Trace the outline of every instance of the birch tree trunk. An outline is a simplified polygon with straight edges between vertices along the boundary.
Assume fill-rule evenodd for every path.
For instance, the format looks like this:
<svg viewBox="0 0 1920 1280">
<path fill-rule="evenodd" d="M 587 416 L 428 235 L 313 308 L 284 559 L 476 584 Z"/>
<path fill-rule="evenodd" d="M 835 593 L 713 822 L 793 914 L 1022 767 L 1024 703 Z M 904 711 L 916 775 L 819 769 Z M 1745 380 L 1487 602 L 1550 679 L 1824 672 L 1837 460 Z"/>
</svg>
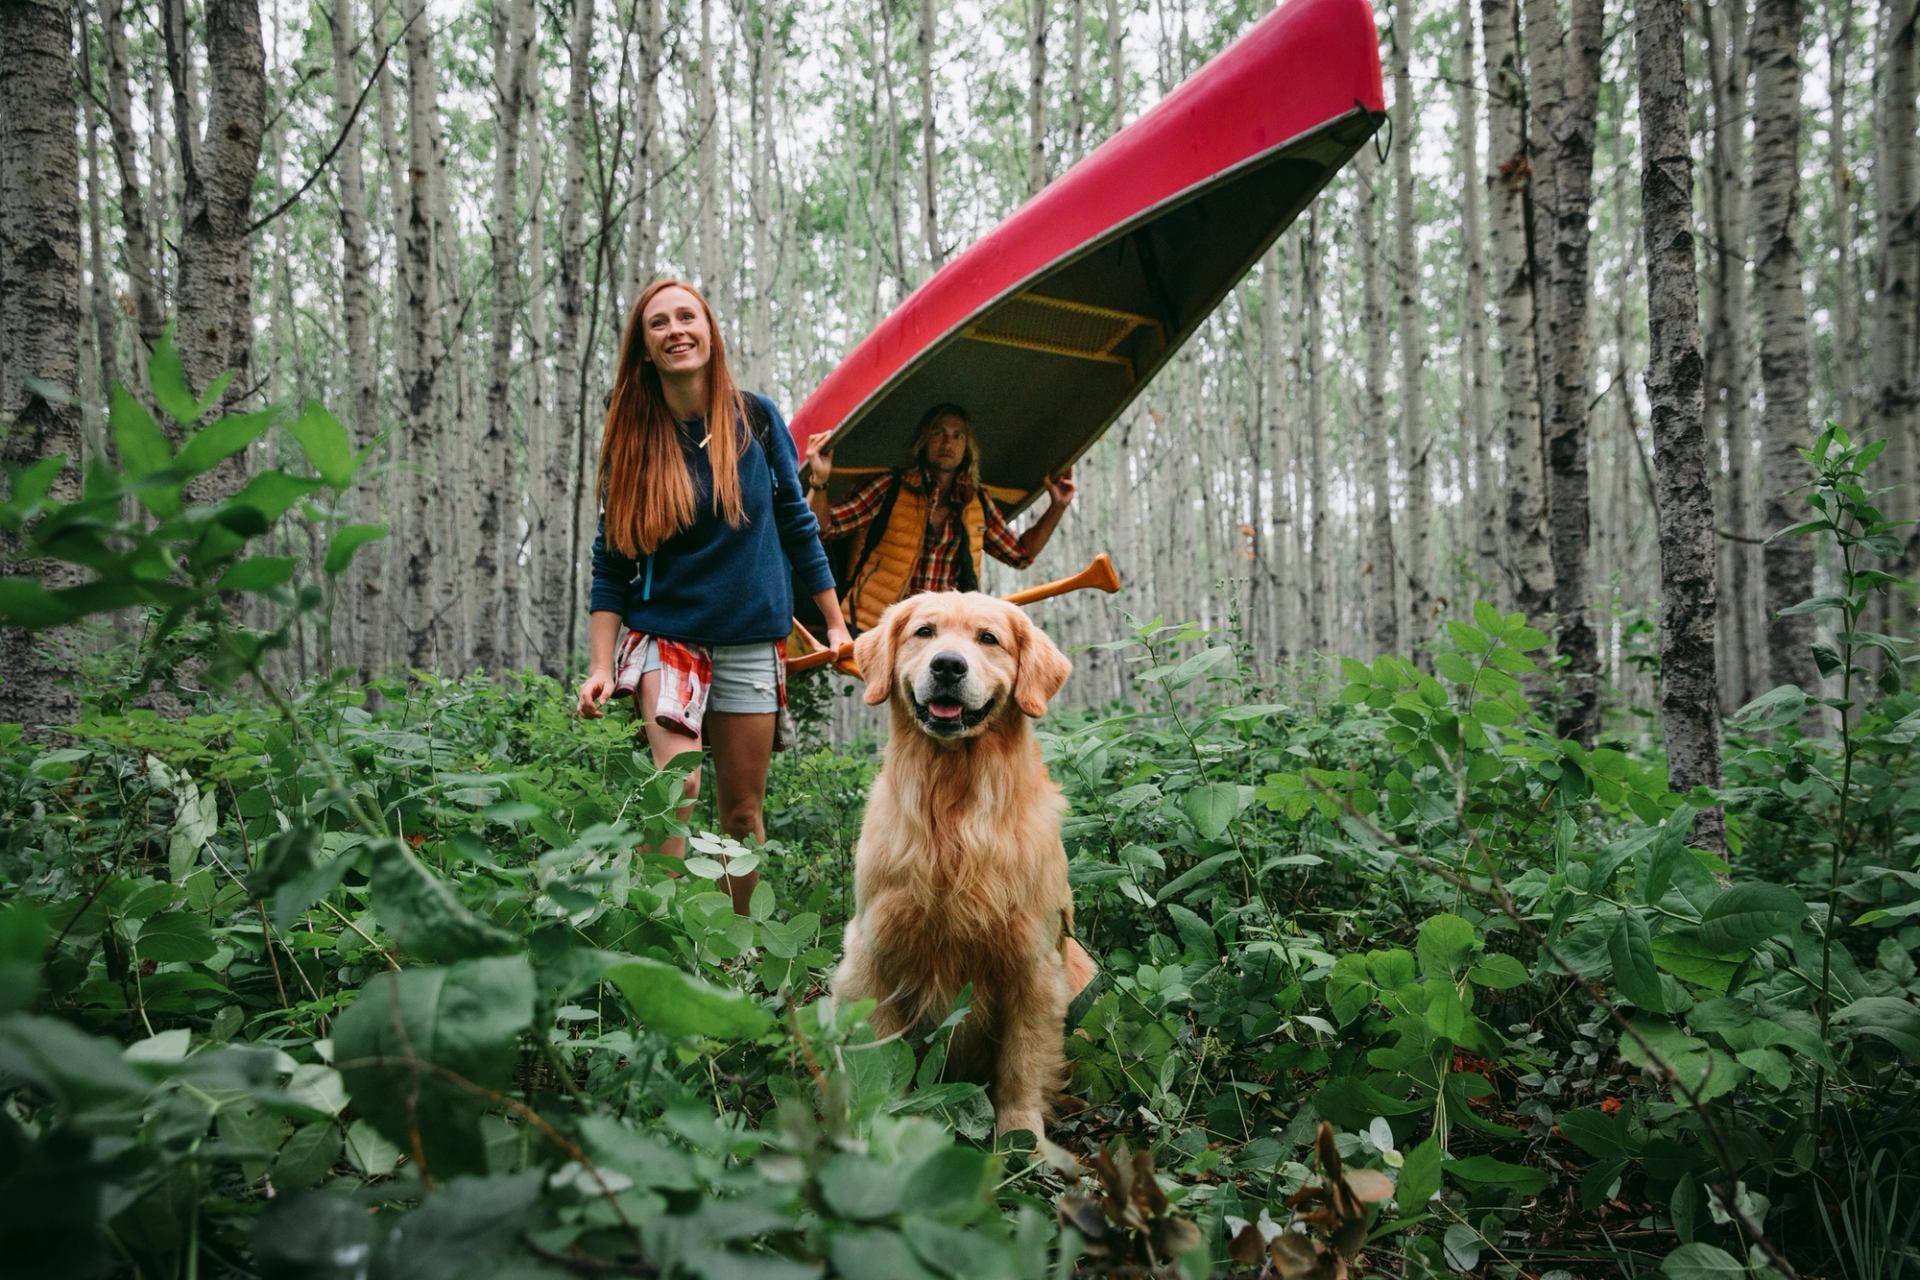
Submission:
<svg viewBox="0 0 1920 1280">
<path fill-rule="evenodd" d="M 1307 409 L 1311 483 L 1310 585 L 1308 592 L 1310 644 L 1314 650 L 1324 652 L 1331 646 L 1333 634 L 1333 550 L 1329 543 L 1328 509 L 1330 490 L 1326 428 L 1326 381 L 1322 335 L 1318 205 L 1308 208 L 1305 236 L 1301 246 L 1301 269 L 1304 298 L 1302 336 L 1305 349 L 1304 362 L 1308 384 Z"/>
<path fill-rule="evenodd" d="M 1392 107 L 1395 135 L 1394 168 L 1398 330 L 1400 350 L 1399 411 L 1407 486 L 1404 578 L 1407 591 L 1407 644 L 1418 647 L 1426 638 L 1432 625 L 1433 606 L 1431 533 L 1432 519 L 1431 483 L 1422 376 L 1426 355 L 1420 300 L 1420 260 L 1414 231 L 1417 195 L 1412 171 L 1412 152 L 1417 144 L 1410 63 L 1413 38 L 1413 0 L 1395 0 L 1391 60 L 1395 99 Z M 1423 667 L 1430 659 L 1423 649 L 1416 654 Z"/>
<path fill-rule="evenodd" d="M 1119 0 L 1106 0 L 1108 58 L 1110 85 L 1110 113 L 1109 136 L 1124 126 L 1126 101 L 1126 68 L 1123 49 L 1124 25 Z"/>
<path fill-rule="evenodd" d="M 724 252 L 718 180 L 718 157 L 722 139 L 714 88 L 714 40 L 712 30 L 712 0 L 700 0 L 700 41 L 695 69 L 695 106 L 699 128 L 696 163 L 699 188 L 699 286 L 718 307 Z M 579 100 L 579 119 L 584 119 L 586 84 L 578 71 L 570 82 L 568 118 L 568 192 L 572 192 L 573 159 L 579 127 L 575 113 L 575 97 Z M 584 54 L 587 47 L 576 2 L 573 48 Z M 563 299 L 561 342 L 565 342 L 566 313 Z"/>
<path fill-rule="evenodd" d="M 1848 161 L 1847 72 L 1852 43 L 1853 11 L 1851 0 L 1841 0 L 1828 11 L 1829 176 L 1832 218 L 1834 337 L 1836 376 L 1835 417 L 1850 428 L 1861 421 L 1862 397 L 1860 320 L 1853 253 L 1856 230 L 1856 182 Z"/>
<path fill-rule="evenodd" d="M 917 38 L 918 76 L 921 116 L 922 156 L 922 233 L 929 273 L 938 271 L 945 264 L 946 254 L 942 246 L 938 215 L 938 134 L 932 71 L 933 55 L 937 45 L 937 13 L 934 0 L 922 0 Z"/>
<path fill-rule="evenodd" d="M 1720 779 L 1718 684 L 1716 676 L 1714 515 L 1708 473 L 1696 276 L 1692 175 L 1682 13 L 1678 6 L 1641 4 L 1635 10 L 1642 149 L 1642 217 L 1645 233 L 1651 347 L 1647 379 L 1655 453 L 1661 598 L 1661 719 L 1672 791 L 1685 792 L 1697 786 L 1718 787 Z M 1697 817 L 1694 838 L 1712 849 L 1724 846 L 1722 815 L 1716 808 Z"/>
<path fill-rule="evenodd" d="M 512 357 L 519 258 L 517 191 L 521 119 L 523 115 L 528 56 L 533 34 L 534 14 L 532 0 L 514 0 L 493 14 L 495 138 L 490 243 L 492 274 L 490 352 L 485 433 L 479 450 L 481 507 L 473 560 L 473 583 L 488 594 L 497 594 L 503 607 L 481 612 L 471 661 L 482 670 L 495 670 L 512 648 L 510 626 L 518 611 L 517 574 L 510 571 L 512 548 L 508 537 L 509 513 L 519 506 L 509 501 L 520 489 L 512 444 Z"/>
<path fill-rule="evenodd" d="M 1046 154 L 1047 105 L 1045 96 L 1046 58 L 1047 0 L 1027 0 L 1029 84 L 1028 91 L 1028 196 L 1036 195 L 1048 182 Z"/>
<path fill-rule="evenodd" d="M 1366 553 L 1368 640 L 1374 654 L 1398 654 L 1400 645 L 1395 586 L 1396 570 L 1393 534 L 1393 499 L 1387 425 L 1386 389 L 1389 341 L 1385 311 L 1385 286 L 1379 248 L 1382 197 L 1379 191 L 1380 171 L 1370 152 L 1364 151 L 1357 169 L 1356 192 L 1360 202 L 1360 259 L 1363 288 L 1362 325 L 1366 340 L 1364 400 L 1365 475 L 1370 494 L 1370 517 Z"/>
<path fill-rule="evenodd" d="M 371 278 L 366 188 L 362 156 L 362 131 L 357 120 L 349 129 L 360 85 L 353 54 L 355 44 L 353 0 L 334 0 L 329 13 L 334 79 L 334 111 L 336 124 L 343 132 L 337 168 L 342 248 L 342 301 L 349 373 L 351 418 L 356 442 L 364 446 L 375 438 L 378 428 L 378 401 L 373 362 L 370 314 Z"/>
<path fill-rule="evenodd" d="M 563 676 L 570 656 L 555 639 L 554 625 L 564 628 L 567 591 L 565 576 L 571 573 L 575 553 L 569 541 L 572 495 L 552 486 L 552 460 L 555 450 L 548 363 L 550 331 L 547 287 L 529 289 L 527 339 L 526 440 L 526 482 L 530 497 L 531 579 L 529 583 L 530 606 L 523 614 L 521 644 L 545 675 Z M 525 195 L 528 212 L 527 242 L 543 261 L 549 256 L 545 211 L 545 180 L 548 167 L 545 128 L 537 125 L 528 132 Z M 537 121 L 545 120 L 540 105 L 541 76 L 529 76 L 530 115 Z M 538 68 L 538 31 L 529 54 L 531 67 Z"/>
<path fill-rule="evenodd" d="M 99 384 L 90 395 L 83 392 L 83 419 L 90 450 L 105 456 L 96 446 L 105 439 L 101 411 L 109 388 L 124 380 L 118 365 L 118 346 L 111 280 L 105 264 L 104 169 L 99 147 L 96 99 L 86 8 L 83 2 L 78 13 L 81 39 L 79 49 L 83 133 L 86 141 L 89 283 L 86 302 L 93 318 L 94 364 L 83 369 L 98 372 Z"/>
<path fill-rule="evenodd" d="M 1070 22 L 1069 77 L 1068 94 L 1069 114 L 1066 164 L 1071 166 L 1084 154 L 1085 106 L 1085 14 L 1086 0 L 1071 0 Z"/>
<path fill-rule="evenodd" d="M 1762 524 L 1771 533 L 1798 520 L 1802 502 L 1794 491 L 1809 475 L 1797 450 L 1809 446 L 1807 315 L 1798 238 L 1800 95 L 1799 45 L 1804 19 L 1803 0 L 1758 0 L 1750 46 L 1754 72 L 1753 237 L 1761 378 L 1765 397 L 1761 423 L 1765 501 Z M 1793 684 L 1812 692 L 1819 685 L 1811 650 L 1813 630 L 1810 614 L 1781 615 L 1781 611 L 1813 595 L 1813 549 L 1807 538 L 1772 539 L 1763 549 L 1768 677 L 1771 685 Z"/>
<path fill-rule="evenodd" d="M 624 304 L 629 306 L 656 274 L 655 172 L 658 167 L 658 142 L 656 138 L 658 110 L 658 79 L 661 68 L 659 0 L 634 0 L 639 7 L 639 28 L 638 87 L 635 124 L 634 175 L 635 192 L 630 208 L 627 234 L 629 254 Z"/>
<path fill-rule="evenodd" d="M 133 378 L 140 387 L 146 387 L 146 354 L 157 342 L 164 326 L 155 269 L 155 258 L 136 156 L 138 141 L 133 131 L 128 48 L 122 0 L 102 0 L 102 16 L 106 42 L 106 86 L 111 139 L 120 180 L 119 219 L 125 247 L 127 269 L 133 297 L 137 342 L 133 348 Z"/>
<path fill-rule="evenodd" d="M 1455 114 L 1459 135 L 1459 166 L 1461 178 L 1463 287 L 1461 429 L 1469 438 L 1473 475 L 1469 510 L 1473 512 L 1473 548 L 1477 574 L 1490 593 L 1499 581 L 1499 484 L 1490 443 L 1492 417 L 1487 328 L 1486 233 L 1482 202 L 1479 150 L 1479 111 L 1474 74 L 1476 65 L 1475 14 L 1473 0 L 1460 0 L 1457 7 L 1458 49 L 1455 77 Z"/>
<path fill-rule="evenodd" d="M 235 373 L 220 401 L 229 411 L 244 400 L 252 386 L 252 192 L 259 165 L 265 118 L 265 62 L 257 0 L 210 0 L 206 8 L 209 93 L 206 136 L 197 140 L 192 131 L 190 110 L 176 110 L 183 184 L 176 336 L 187 384 L 194 394 L 203 396 L 220 373 Z M 232 456 L 188 485 L 189 495 L 201 502 L 236 492 L 246 471 L 244 452 Z M 170 44 L 168 60 L 178 102 L 191 103 L 190 54 L 185 48 Z M 168 23 L 169 39 L 173 39 L 177 24 Z M 169 0 L 171 10 L 185 0 Z"/>
<path fill-rule="evenodd" d="M 576 514 L 581 496 L 575 491 L 576 457 L 585 427 L 581 404 L 581 335 L 584 306 L 585 227 L 584 223 L 586 119 L 593 0 L 575 0 L 570 11 L 569 68 L 559 262 L 558 325 L 554 335 L 555 412 L 546 460 L 546 487 L 558 522 L 548 543 L 558 558 L 543 571 L 552 596 L 543 614 L 544 636 L 561 647 L 558 655 L 548 658 L 549 669 L 563 669 L 576 651 L 581 608 L 577 587 L 581 526 Z M 701 58 L 704 107 L 698 116 L 705 130 L 700 142 L 701 183 L 712 181 L 707 168 L 718 145 L 711 100 L 710 0 L 702 0 L 703 45 Z M 703 272 L 710 242 L 717 250 L 718 202 L 703 199 L 713 188 L 704 185 L 700 212 Z M 716 258 L 712 280 L 703 282 L 708 288 L 719 278 Z"/>
<path fill-rule="evenodd" d="M 1529 171 L 1521 105 L 1525 89 L 1516 49 L 1513 0 L 1481 0 L 1489 97 L 1489 159 L 1487 185 L 1489 197 L 1491 250 L 1500 337 L 1506 449 L 1505 541 L 1503 563 L 1507 605 L 1541 622 L 1552 608 L 1554 580 L 1546 527 L 1539 388 L 1535 337 L 1533 262 L 1528 250 L 1526 207 Z"/>
<path fill-rule="evenodd" d="M 1749 462 L 1747 363 L 1746 210 L 1746 171 L 1742 156 L 1747 107 L 1745 0 L 1728 0 L 1702 8 L 1712 89 L 1712 159 L 1706 184 L 1711 232 L 1708 254 L 1710 284 L 1706 341 L 1709 404 L 1717 408 L 1719 447 L 1724 455 L 1724 526 L 1731 536 L 1721 546 L 1721 675 L 1724 705 L 1742 705 L 1758 693 L 1759 614 L 1754 555 L 1747 540 L 1755 535 Z"/>
<path fill-rule="evenodd" d="M 1601 0 L 1574 0 L 1567 28 L 1562 33 L 1552 0 L 1527 0 L 1527 32 L 1530 81 L 1542 104 L 1541 122 L 1549 132 L 1529 136 L 1536 181 L 1534 218 L 1536 257 L 1545 250 L 1546 278 L 1535 294 L 1549 298 L 1541 364 L 1545 378 L 1549 544 L 1554 574 L 1554 603 L 1558 621 L 1557 651 L 1568 661 L 1569 702 L 1558 721 L 1561 735 L 1592 746 L 1599 718 L 1597 641 L 1592 618 L 1588 395 L 1589 379 L 1588 304 L 1591 179 L 1602 33 Z M 1540 185 L 1543 170 L 1552 177 Z"/>
<path fill-rule="evenodd" d="M 1916 122 L 1916 27 L 1920 22 L 1920 1 L 1883 0 L 1880 75 L 1884 95 L 1878 116 L 1882 129 L 1879 150 L 1884 175 L 1878 179 L 1877 226 L 1878 254 L 1874 383 L 1874 434 L 1889 438 L 1885 483 L 1902 486 L 1892 497 L 1890 515 L 1911 520 L 1920 516 L 1920 386 L 1920 246 L 1920 126 Z M 1896 570 L 1907 578 L 1920 573 L 1920 528 L 1906 528 L 1907 548 Z"/>
<path fill-rule="evenodd" d="M 0 438 L 0 468 L 23 467 L 58 453 L 68 460 L 49 488 L 49 497 L 66 502 L 79 498 L 82 460 L 81 419 L 77 403 L 27 385 L 24 376 L 70 393 L 78 386 L 80 325 L 80 193 L 70 9 L 62 0 L 11 0 L 0 6 L 0 66 L 6 67 L 6 91 L 0 94 L 0 421 L 12 425 Z M 78 674 L 78 636 L 66 627 L 39 635 L 0 626 L 0 687 L 6 690 L 6 719 L 22 721 L 30 740 L 52 739 L 54 727 L 75 721 L 80 709 L 72 681 Z M 78 585 L 85 575 L 78 567 L 60 561 L 16 560 L 18 536 L 0 530 L 0 561 L 5 573 L 54 590 Z"/>
<path fill-rule="evenodd" d="M 406 314 L 402 388 L 409 458 L 413 469 L 407 480 L 409 516 L 404 554 L 406 597 L 403 605 L 409 666 L 431 668 L 443 649 L 442 601 L 437 598 L 434 560 L 446 551 L 440 512 L 442 470 L 437 448 L 441 441 L 439 380 L 444 359 L 440 321 L 439 275 L 435 262 L 433 175 L 435 165 L 429 118 L 437 111 L 426 0 L 413 0 L 405 39 L 409 94 L 407 211 L 401 243 L 402 307 Z"/>
</svg>

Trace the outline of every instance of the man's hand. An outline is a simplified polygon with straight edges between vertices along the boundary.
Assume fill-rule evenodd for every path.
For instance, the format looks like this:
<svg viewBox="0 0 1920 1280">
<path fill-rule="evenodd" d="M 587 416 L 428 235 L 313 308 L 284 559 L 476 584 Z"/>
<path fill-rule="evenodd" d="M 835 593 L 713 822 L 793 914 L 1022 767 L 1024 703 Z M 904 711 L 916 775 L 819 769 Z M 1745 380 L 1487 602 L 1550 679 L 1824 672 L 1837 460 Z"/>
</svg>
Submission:
<svg viewBox="0 0 1920 1280">
<path fill-rule="evenodd" d="M 1046 479 L 1045 486 L 1054 506 L 1063 508 L 1072 502 L 1077 489 L 1072 473 L 1072 468 L 1070 467 L 1055 475 Z"/>
<path fill-rule="evenodd" d="M 811 483 L 817 487 L 826 485 L 832 473 L 832 464 L 831 453 L 825 446 L 827 437 L 826 432 L 813 437 L 810 442 L 806 461 L 811 477 Z"/>
</svg>

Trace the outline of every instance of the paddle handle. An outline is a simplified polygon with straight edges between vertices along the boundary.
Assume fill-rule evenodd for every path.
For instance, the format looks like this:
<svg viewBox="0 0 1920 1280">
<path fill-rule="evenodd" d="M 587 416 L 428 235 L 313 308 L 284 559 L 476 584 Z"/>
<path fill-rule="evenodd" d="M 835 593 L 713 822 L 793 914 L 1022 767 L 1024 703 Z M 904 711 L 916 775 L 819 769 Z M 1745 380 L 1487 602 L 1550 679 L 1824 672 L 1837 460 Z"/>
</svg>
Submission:
<svg viewBox="0 0 1920 1280">
<path fill-rule="evenodd" d="M 1085 569 L 1070 577 L 1024 589 L 1001 597 L 1007 603 L 1021 606 L 1081 589 L 1096 589 L 1109 593 L 1118 592 L 1121 584 L 1110 557 L 1101 552 Z M 814 669 L 830 663 L 849 674 L 858 674 L 852 663 L 852 644 L 847 644 L 836 650 L 820 649 L 787 661 L 789 675 Z M 813 637 L 796 624 L 802 635 L 817 645 Z"/>
</svg>

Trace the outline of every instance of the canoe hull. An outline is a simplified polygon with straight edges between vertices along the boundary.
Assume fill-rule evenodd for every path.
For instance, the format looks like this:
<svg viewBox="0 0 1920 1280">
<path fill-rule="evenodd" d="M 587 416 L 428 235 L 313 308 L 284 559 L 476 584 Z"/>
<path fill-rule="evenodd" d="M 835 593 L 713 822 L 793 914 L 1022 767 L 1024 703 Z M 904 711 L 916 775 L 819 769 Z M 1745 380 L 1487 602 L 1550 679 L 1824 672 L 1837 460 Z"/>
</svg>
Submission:
<svg viewBox="0 0 1920 1280">
<path fill-rule="evenodd" d="M 1366 0 L 1296 0 L 1270 15 L 1146 115 L 1117 135 L 928 281 L 865 339 L 793 416 L 793 430 L 803 452 L 814 435 L 830 433 L 836 463 L 836 497 L 864 474 L 900 463 L 916 424 L 930 405 L 949 401 L 967 406 L 981 443 L 985 479 L 1018 506 L 1095 441 L 1380 124 L 1382 113 L 1377 36 Z"/>
</svg>

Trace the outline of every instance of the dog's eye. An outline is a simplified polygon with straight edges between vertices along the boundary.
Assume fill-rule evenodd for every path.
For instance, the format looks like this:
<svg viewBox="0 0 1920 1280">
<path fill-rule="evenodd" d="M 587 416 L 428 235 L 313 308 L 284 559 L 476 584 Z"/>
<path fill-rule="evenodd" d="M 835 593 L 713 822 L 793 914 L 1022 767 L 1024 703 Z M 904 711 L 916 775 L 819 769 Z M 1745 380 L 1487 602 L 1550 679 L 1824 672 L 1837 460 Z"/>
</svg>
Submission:
<svg viewBox="0 0 1920 1280">
<path fill-rule="evenodd" d="M 990 646 L 997 646 L 999 643 L 997 636 L 993 633 L 989 631 L 984 631 L 979 634 L 979 644 Z"/>
<path fill-rule="evenodd" d="M 931 638 L 935 633 L 935 628 L 930 624 L 923 624 L 912 633 L 919 638 Z"/>
</svg>

